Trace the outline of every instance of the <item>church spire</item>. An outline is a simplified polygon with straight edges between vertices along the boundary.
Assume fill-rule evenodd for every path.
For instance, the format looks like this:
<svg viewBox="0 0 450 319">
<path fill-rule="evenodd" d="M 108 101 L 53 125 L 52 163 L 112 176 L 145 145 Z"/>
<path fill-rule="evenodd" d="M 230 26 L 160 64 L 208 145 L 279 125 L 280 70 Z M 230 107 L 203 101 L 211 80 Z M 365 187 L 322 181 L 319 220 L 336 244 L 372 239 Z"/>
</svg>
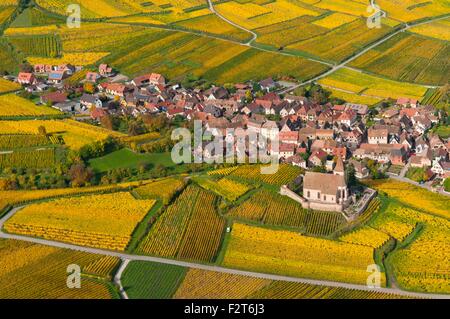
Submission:
<svg viewBox="0 0 450 319">
<path fill-rule="evenodd" d="M 334 169 L 334 173 L 335 175 L 339 175 L 344 176 L 344 164 L 342 158 L 339 156 L 338 156 L 335 168 Z"/>
</svg>

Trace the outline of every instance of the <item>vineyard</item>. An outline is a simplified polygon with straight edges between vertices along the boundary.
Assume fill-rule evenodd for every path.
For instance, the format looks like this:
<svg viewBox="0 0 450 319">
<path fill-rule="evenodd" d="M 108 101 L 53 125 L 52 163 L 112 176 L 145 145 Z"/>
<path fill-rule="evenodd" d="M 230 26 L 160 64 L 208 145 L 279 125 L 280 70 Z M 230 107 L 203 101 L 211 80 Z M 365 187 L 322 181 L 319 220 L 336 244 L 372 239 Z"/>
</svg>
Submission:
<svg viewBox="0 0 450 319">
<path fill-rule="evenodd" d="M 229 201 L 233 202 L 243 195 L 249 191 L 252 187 L 251 185 L 242 183 L 225 177 L 217 181 L 212 180 L 207 178 L 196 178 L 195 181 L 202 187 L 215 193 Z"/>
<path fill-rule="evenodd" d="M 0 212 L 4 210 L 7 206 L 12 205 L 19 205 L 34 201 L 46 199 L 62 197 L 72 195 L 78 195 L 92 193 L 98 193 L 111 191 L 116 190 L 120 190 L 128 188 L 131 185 L 123 183 L 125 184 L 101 186 L 90 187 L 76 188 L 66 188 L 43 190 L 30 190 L 22 191 L 24 190 L 12 191 L 0 191 Z"/>
<path fill-rule="evenodd" d="M 187 269 L 177 266 L 147 262 L 135 261 L 131 261 L 125 270 L 122 277 L 122 283 L 125 288 L 128 295 L 131 299 L 164 299 L 171 298 L 176 291 L 185 276 Z"/>
<path fill-rule="evenodd" d="M 386 79 L 348 69 L 341 69 L 327 77 L 323 78 L 317 82 L 325 86 L 343 90 L 357 94 L 359 93 L 375 97 L 384 98 L 393 98 L 406 97 L 420 99 L 427 91 L 426 87 L 414 84 L 404 83 Z"/>
<path fill-rule="evenodd" d="M 34 56 L 55 58 L 61 54 L 61 44 L 59 38 L 53 35 L 44 35 L 40 36 L 25 36 L 11 37 L 7 39 L 19 50 L 24 54 L 28 56 Z"/>
<path fill-rule="evenodd" d="M 225 266 L 261 272 L 266 272 L 294 276 L 355 283 L 366 284 L 367 274 L 366 270 L 368 266 L 375 263 L 373 259 L 373 248 L 364 246 L 310 237 L 306 237 L 294 232 L 278 230 L 274 230 L 234 223 L 231 236 L 223 262 Z M 386 280 L 382 275 L 382 286 Z"/>
<path fill-rule="evenodd" d="M 105 256 L 87 265 L 83 268 L 83 272 L 88 274 L 92 274 L 104 278 L 112 278 L 113 272 L 116 270 L 120 263 L 120 258 L 117 257 Z"/>
<path fill-rule="evenodd" d="M 197 269 L 190 269 L 187 273 L 182 283 L 179 287 L 174 296 L 175 299 L 242 299 L 261 289 L 271 283 L 271 280 L 247 277 L 231 274 L 208 271 Z"/>
<path fill-rule="evenodd" d="M 447 218 L 450 218 L 450 203 L 447 197 L 439 194 L 434 193 L 408 183 L 399 182 L 391 179 L 384 179 L 382 180 L 370 181 L 369 186 L 385 193 L 389 196 L 407 205 L 420 210 L 424 210 L 433 214 Z M 414 197 L 414 201 L 406 200 Z"/>
<path fill-rule="evenodd" d="M 98 141 L 104 141 L 108 136 L 119 137 L 124 135 L 120 133 L 111 131 L 73 120 L 27 120 L 25 121 L 0 121 L 0 134 L 37 134 L 40 126 L 45 127 L 47 133 L 56 137 L 61 136 L 65 144 L 72 149 L 77 150 L 86 145 Z"/>
<path fill-rule="evenodd" d="M 165 299 L 169 298 L 180 299 L 298 299 L 392 299 L 405 298 L 398 295 L 379 292 L 358 290 L 336 287 L 321 286 L 303 283 L 276 281 L 265 279 L 192 268 L 188 269 L 178 266 L 166 265 L 149 262 L 132 261 L 126 269 L 122 278 L 122 282 L 128 295 L 132 299 Z"/>
<path fill-rule="evenodd" d="M 210 176 L 227 176 L 229 175 L 239 167 L 237 166 L 232 166 L 234 167 L 230 167 L 213 170 L 208 172 L 207 175 Z"/>
<path fill-rule="evenodd" d="M 280 195 L 268 190 L 261 190 L 246 201 L 240 205 L 231 209 L 228 216 L 244 220 L 250 220 L 260 222 L 269 225 L 295 227 L 299 228 L 308 234 L 323 236 L 328 236 L 345 224 L 345 219 L 341 214 L 333 212 L 324 212 L 308 210 L 303 209 L 300 204 L 289 198 Z"/>
<path fill-rule="evenodd" d="M 382 232 L 370 227 L 366 226 L 361 228 L 343 236 L 339 238 L 341 241 L 356 244 L 367 246 L 374 248 L 379 248 L 388 241 L 390 237 L 386 233 Z"/>
<path fill-rule="evenodd" d="M 169 178 L 165 179 L 159 180 L 139 187 L 134 190 L 137 194 L 143 198 L 147 199 L 154 198 L 162 198 L 164 203 L 164 204 L 168 204 L 174 195 L 180 190 L 184 187 L 184 181 L 180 178 Z"/>
<path fill-rule="evenodd" d="M 40 299 L 50 299 L 54 298 L 71 299 L 108 299 L 117 297 L 117 294 L 104 282 L 82 276 L 81 281 L 82 289 L 69 289 L 66 284 L 67 278 L 67 266 L 71 264 L 76 264 L 83 268 L 88 265 L 95 262 L 101 258 L 101 256 L 81 252 L 77 252 L 34 244 L 10 240 L 0 240 L 0 258 L 2 261 L 2 267 L 0 273 L 0 298 L 5 299 L 27 298 Z"/>
<path fill-rule="evenodd" d="M 218 215 L 215 208 L 216 196 L 195 186 L 188 186 L 172 205 L 167 209 L 152 227 L 144 240 L 140 246 L 139 251 L 146 254 L 155 255 L 166 257 L 177 257 L 192 260 L 212 261 L 214 258 L 220 246 L 222 235 L 225 225 L 225 220 Z"/>
<path fill-rule="evenodd" d="M 30 151 L 10 151 L 2 153 L 0 151 L 0 170 L 7 167 L 12 168 L 28 168 L 43 169 L 52 167 L 56 164 L 55 151 L 52 147 L 47 149 L 42 149 Z"/>
<path fill-rule="evenodd" d="M 18 90 L 21 88 L 20 84 L 1 78 L 0 79 L 0 93 L 5 93 Z"/>
<path fill-rule="evenodd" d="M 265 288 L 248 297 L 252 299 L 398 299 L 403 297 L 394 294 L 390 294 L 373 291 L 365 291 L 323 286 L 312 285 L 310 284 L 276 281 Z"/>
<path fill-rule="evenodd" d="M 449 80 L 449 75 L 447 62 L 450 51 L 450 45 L 448 42 L 416 35 L 409 33 L 402 33 L 385 42 L 375 49 L 371 50 L 351 63 L 352 66 L 359 68 L 397 80 L 408 82 L 420 83 L 432 85 L 445 85 Z"/>
<path fill-rule="evenodd" d="M 262 174 L 263 167 L 259 165 L 244 165 L 240 166 L 229 175 L 248 180 L 254 182 L 261 182 L 277 186 L 286 185 L 300 175 L 302 171 L 302 169 L 294 166 L 285 164 L 281 164 L 275 174 Z"/>
<path fill-rule="evenodd" d="M 35 134 L 16 134 L 4 135 L 0 134 L 0 150 L 8 150 L 22 148 L 34 147 L 43 146 L 47 146 L 51 144 L 50 140 L 47 136 Z"/>
<path fill-rule="evenodd" d="M 450 224 L 448 219 L 432 215 L 406 207 L 396 202 L 391 202 L 381 216 L 374 220 L 371 226 L 381 230 L 384 225 L 379 223 L 379 218 L 394 220 L 396 221 L 395 227 L 392 227 L 391 232 L 397 231 L 406 225 L 418 224 L 419 229 L 412 242 L 402 245 L 388 256 L 388 265 L 392 270 L 398 284 L 405 289 L 422 291 L 427 292 L 436 292 L 449 293 L 448 281 L 450 277 L 450 271 L 449 264 L 450 256 L 447 248 L 449 244 Z"/>
<path fill-rule="evenodd" d="M 59 199 L 52 201 L 29 205 L 21 210 L 5 223 L 5 228 L 7 232 L 66 242 L 78 245 L 115 250 L 124 250 L 130 240 L 131 235 L 136 226 L 144 217 L 154 204 L 154 200 L 137 200 L 129 193 L 122 192 L 113 194 L 97 195 Z"/>
<path fill-rule="evenodd" d="M 38 106 L 26 99 L 20 97 L 14 94 L 7 94 L 5 95 L 0 95 L 0 117 L 9 117 L 32 116 L 36 116 L 57 115 L 62 114 L 57 110 L 49 107 L 43 106 Z"/>
</svg>

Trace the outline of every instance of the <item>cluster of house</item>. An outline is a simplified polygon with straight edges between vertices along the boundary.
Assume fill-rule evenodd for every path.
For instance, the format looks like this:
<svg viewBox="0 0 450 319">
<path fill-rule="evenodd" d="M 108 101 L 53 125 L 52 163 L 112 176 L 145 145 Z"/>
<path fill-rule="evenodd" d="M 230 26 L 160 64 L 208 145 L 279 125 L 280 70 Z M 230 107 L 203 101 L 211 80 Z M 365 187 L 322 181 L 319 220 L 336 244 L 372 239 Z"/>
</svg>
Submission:
<svg viewBox="0 0 450 319">
<path fill-rule="evenodd" d="M 279 140 L 278 150 L 268 151 L 273 155 L 278 155 L 280 161 L 305 168 L 322 167 L 329 171 L 333 170 L 338 156 L 345 162 L 350 161 L 355 168 L 357 177 L 363 178 L 369 174 L 364 164 L 366 158 L 379 162 L 403 166 L 410 162 L 411 167 L 428 167 L 432 173 L 444 177 L 449 176 L 448 152 L 450 145 L 437 136 L 429 135 L 426 139 L 425 134 L 434 124 L 439 122 L 440 113 L 432 106 L 421 106 L 415 99 L 399 98 L 393 107 L 382 109 L 374 116 L 366 105 L 347 103 L 343 105 L 317 104 L 305 97 L 287 94 L 283 96 L 276 93 L 278 83 L 270 78 L 259 82 L 259 90 L 257 94 L 253 90 L 255 83 L 239 83 L 228 89 L 214 86 L 207 90 L 185 88 L 177 84 L 168 85 L 163 75 L 155 73 L 146 74 L 135 78 L 119 81 L 110 66 L 102 63 L 96 72 L 87 72 L 84 82 L 91 82 L 96 89 L 94 94 L 83 93 L 76 101 L 68 100 L 65 86 L 59 86 L 57 92 L 42 93 L 41 98 L 43 103 L 51 101 L 54 106 L 66 111 L 73 111 L 75 102 L 77 110 L 88 112 L 92 118 L 98 120 L 109 114 L 123 114 L 137 116 L 144 114 L 164 114 L 170 119 L 181 117 L 191 120 L 202 120 L 207 130 L 219 130 L 225 134 L 227 129 L 243 128 L 271 138 L 277 133 Z M 68 65 L 56 66 L 36 65 L 33 73 L 20 73 L 17 81 L 29 87 L 39 86 L 37 79 L 45 73 L 46 84 L 62 85 L 61 80 L 77 71 L 78 68 Z"/>
</svg>

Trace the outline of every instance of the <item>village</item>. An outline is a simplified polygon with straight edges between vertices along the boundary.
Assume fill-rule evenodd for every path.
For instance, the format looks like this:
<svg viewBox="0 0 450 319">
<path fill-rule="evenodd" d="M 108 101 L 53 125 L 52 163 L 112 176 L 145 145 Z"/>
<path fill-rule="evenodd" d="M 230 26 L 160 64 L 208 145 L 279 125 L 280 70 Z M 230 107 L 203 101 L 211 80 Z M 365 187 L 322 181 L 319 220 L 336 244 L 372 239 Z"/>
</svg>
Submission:
<svg viewBox="0 0 450 319">
<path fill-rule="evenodd" d="M 334 104 L 329 102 L 320 104 L 309 97 L 277 93 L 290 84 L 269 78 L 259 82 L 239 83 L 227 87 L 213 86 L 207 89 L 185 88 L 179 84 L 166 81 L 164 75 L 152 73 L 129 79 L 106 64 L 101 64 L 96 71 L 84 72 L 85 77 L 69 85 L 66 80 L 82 69 L 71 65 L 52 66 L 48 65 L 35 65 L 32 72 L 21 72 L 14 80 L 23 85 L 26 91 L 39 97 L 39 103 L 52 107 L 81 119 L 88 118 L 99 123 L 103 117 L 113 115 L 138 117 L 142 115 L 165 115 L 168 120 L 180 119 L 189 121 L 201 120 L 208 131 L 224 131 L 228 129 L 244 129 L 269 137 L 276 132 L 279 142 L 278 150 L 268 150 L 269 155 L 276 155 L 281 163 L 287 163 L 307 170 L 303 187 L 303 196 L 323 208 L 320 204 L 341 205 L 339 211 L 349 197 L 343 169 L 350 170 L 357 179 L 387 176 L 419 185 L 443 193 L 443 181 L 450 176 L 449 150 L 450 143 L 431 133 L 432 128 L 445 120 L 446 113 L 428 105 L 420 105 L 419 101 L 407 98 L 399 98 L 389 105 L 372 107 L 365 105 L 348 103 Z M 203 154 L 209 158 L 215 154 Z"/>
</svg>

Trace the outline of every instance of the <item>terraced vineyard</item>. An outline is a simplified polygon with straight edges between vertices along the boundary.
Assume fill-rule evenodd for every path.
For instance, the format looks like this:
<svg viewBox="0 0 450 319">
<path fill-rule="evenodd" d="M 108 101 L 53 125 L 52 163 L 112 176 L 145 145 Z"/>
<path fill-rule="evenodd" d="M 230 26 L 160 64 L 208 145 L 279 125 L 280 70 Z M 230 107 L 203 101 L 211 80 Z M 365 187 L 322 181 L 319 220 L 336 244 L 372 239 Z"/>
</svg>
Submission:
<svg viewBox="0 0 450 319">
<path fill-rule="evenodd" d="M 31 116 L 61 115 L 61 112 L 55 109 L 45 106 L 38 106 L 30 101 L 20 97 L 14 94 L 8 94 L 6 95 L 0 95 L 0 118 L 10 117 Z"/>
<path fill-rule="evenodd" d="M 325 298 L 350 299 L 392 299 L 405 298 L 398 295 L 372 291 L 367 291 L 323 286 L 301 283 L 277 281 L 265 279 L 225 273 L 146 262 L 131 262 L 124 273 L 122 280 L 129 298 L 151 299 L 169 298 L 180 299 L 296 299 L 321 299 Z"/>
<path fill-rule="evenodd" d="M 351 63 L 352 66 L 362 69 L 394 79 L 407 82 L 420 83 L 432 85 L 443 85 L 449 82 L 448 71 L 450 67 L 448 63 L 448 57 L 450 53 L 450 44 L 445 41 L 420 36 L 408 33 L 401 33 L 383 44 L 368 52 Z"/>
<path fill-rule="evenodd" d="M 340 227 L 345 225 L 345 219 L 341 214 L 333 212 L 324 212 L 308 210 L 303 209 L 300 204 L 289 198 L 280 195 L 268 190 L 261 190 L 240 205 L 231 209 L 227 216 L 241 220 L 249 220 L 258 222 L 269 225 L 293 227 L 299 228 L 307 234 L 323 236 L 327 236 L 333 233 Z"/>
<path fill-rule="evenodd" d="M 138 250 L 142 253 L 167 257 L 177 257 L 190 260 L 213 261 L 219 248 L 221 241 L 225 225 L 225 220 L 217 214 L 215 207 L 216 196 L 198 187 L 192 185 L 187 187 L 183 193 L 168 208 L 151 228 L 146 237 L 141 244 Z"/>
<path fill-rule="evenodd" d="M 81 289 L 69 289 L 67 286 L 67 266 L 71 264 L 76 264 L 83 268 L 102 259 L 102 256 L 80 252 L 66 250 L 34 244 L 9 240 L 0 239 L 0 257 L 2 261 L 2 267 L 0 273 L 0 297 L 3 299 L 22 299 L 26 298 L 43 299 L 47 298 L 80 299 L 109 299 L 118 297 L 112 286 L 103 281 L 81 276 Z"/>
<path fill-rule="evenodd" d="M 99 142 L 104 140 L 109 136 L 118 137 L 122 137 L 123 134 L 72 120 L 27 120 L 23 121 L 0 121 L 0 134 L 37 134 L 40 126 L 45 127 L 47 134 L 55 136 L 61 136 L 64 142 L 69 148 L 77 150 L 86 145 L 97 141 Z"/>
<path fill-rule="evenodd" d="M 339 242 L 330 240 L 303 236 L 294 232 L 279 230 L 274 230 L 237 223 L 234 223 L 230 239 L 223 262 L 225 266 L 261 272 L 265 272 L 302 277 L 326 279 L 337 281 L 365 284 L 367 279 L 367 266 L 375 263 L 373 259 L 373 248 L 364 246 Z M 381 279 L 384 286 L 385 284 L 384 274 Z"/>
<path fill-rule="evenodd" d="M 170 298 L 174 295 L 185 276 L 187 269 L 181 267 L 147 262 L 133 261 L 127 267 L 123 274 L 122 281 L 127 293 L 130 298 L 143 299 L 165 299 Z"/>
<path fill-rule="evenodd" d="M 113 250 L 124 250 L 127 246 L 133 231 L 137 225 L 144 217 L 154 204 L 154 200 L 136 200 L 131 194 L 123 192 L 114 194 L 94 195 L 62 199 L 30 205 L 21 210 L 5 223 L 4 227 L 7 232 L 66 242 L 74 244 Z M 67 207 L 71 208 L 68 212 Z"/>
</svg>

